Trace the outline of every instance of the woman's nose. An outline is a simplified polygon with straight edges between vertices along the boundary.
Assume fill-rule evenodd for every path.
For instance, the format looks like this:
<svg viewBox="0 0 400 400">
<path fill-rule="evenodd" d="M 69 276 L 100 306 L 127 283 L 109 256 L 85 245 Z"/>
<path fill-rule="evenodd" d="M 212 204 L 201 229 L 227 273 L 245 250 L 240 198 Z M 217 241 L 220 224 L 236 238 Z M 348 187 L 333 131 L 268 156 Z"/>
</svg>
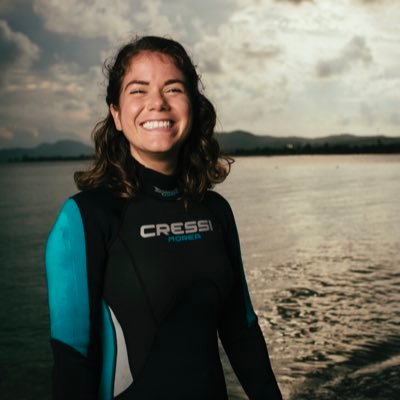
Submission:
<svg viewBox="0 0 400 400">
<path fill-rule="evenodd" d="M 156 110 L 158 111 L 163 110 L 167 110 L 169 109 L 169 105 L 167 100 L 162 92 L 158 90 L 151 92 L 148 101 L 148 106 L 149 110 Z"/>
</svg>

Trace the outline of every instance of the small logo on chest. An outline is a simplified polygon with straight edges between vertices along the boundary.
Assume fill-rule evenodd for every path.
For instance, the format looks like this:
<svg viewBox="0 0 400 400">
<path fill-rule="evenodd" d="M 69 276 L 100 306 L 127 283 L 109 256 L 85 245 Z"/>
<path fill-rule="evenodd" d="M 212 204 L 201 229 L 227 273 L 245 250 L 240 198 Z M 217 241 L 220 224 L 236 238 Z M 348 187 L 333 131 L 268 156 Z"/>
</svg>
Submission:
<svg viewBox="0 0 400 400">
<path fill-rule="evenodd" d="M 145 239 L 154 237 L 165 236 L 168 238 L 168 242 L 182 242 L 202 239 L 202 233 L 206 232 L 213 231 L 211 220 L 193 220 L 191 221 L 181 222 L 165 223 L 142 225 L 140 228 L 140 236 Z"/>
<path fill-rule="evenodd" d="M 159 194 L 163 197 L 174 197 L 178 195 L 179 193 L 178 187 L 173 190 L 165 190 L 161 189 L 156 186 L 154 186 L 154 192 Z"/>
</svg>

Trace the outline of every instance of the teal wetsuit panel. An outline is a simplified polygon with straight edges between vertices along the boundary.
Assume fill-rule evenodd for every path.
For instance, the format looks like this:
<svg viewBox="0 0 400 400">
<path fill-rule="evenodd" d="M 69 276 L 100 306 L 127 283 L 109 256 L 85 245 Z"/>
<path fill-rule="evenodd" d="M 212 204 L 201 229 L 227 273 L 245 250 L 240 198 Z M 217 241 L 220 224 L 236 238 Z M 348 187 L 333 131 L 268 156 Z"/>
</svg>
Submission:
<svg viewBox="0 0 400 400">
<path fill-rule="evenodd" d="M 69 199 L 65 203 L 53 227 L 47 242 L 45 255 L 51 328 L 51 337 L 64 343 L 79 351 L 82 355 L 87 356 L 90 330 L 88 287 L 86 264 L 86 254 L 84 230 L 80 212 L 75 200 Z"/>
</svg>

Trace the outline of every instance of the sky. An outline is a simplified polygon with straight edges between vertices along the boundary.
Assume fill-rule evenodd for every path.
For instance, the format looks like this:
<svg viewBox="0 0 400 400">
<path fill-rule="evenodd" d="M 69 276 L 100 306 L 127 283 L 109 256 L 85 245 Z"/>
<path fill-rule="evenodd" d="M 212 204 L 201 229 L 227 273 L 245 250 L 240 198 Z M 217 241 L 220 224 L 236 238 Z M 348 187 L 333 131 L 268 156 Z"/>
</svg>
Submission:
<svg viewBox="0 0 400 400">
<path fill-rule="evenodd" d="M 152 34 L 170 37 L 181 42 L 190 54 L 201 75 L 206 95 L 216 107 L 218 118 L 216 130 L 226 132 L 239 129 L 262 135 L 317 137 L 343 133 L 374 135 L 400 136 L 400 0 L 394 0 L 103 0 L 0 0 L 0 148 L 31 147 L 43 142 L 54 142 L 61 139 L 73 139 L 89 143 L 91 131 L 96 122 L 106 115 L 105 93 L 106 81 L 102 71 L 104 60 L 112 58 L 118 48 L 136 35 Z"/>
</svg>

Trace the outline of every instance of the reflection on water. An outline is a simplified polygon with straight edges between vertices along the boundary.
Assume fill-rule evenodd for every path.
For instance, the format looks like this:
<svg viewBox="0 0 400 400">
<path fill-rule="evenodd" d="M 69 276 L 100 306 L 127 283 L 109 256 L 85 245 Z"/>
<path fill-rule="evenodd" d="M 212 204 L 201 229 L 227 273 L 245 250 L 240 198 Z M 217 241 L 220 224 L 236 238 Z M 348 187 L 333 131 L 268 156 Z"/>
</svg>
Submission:
<svg viewBox="0 0 400 400">
<path fill-rule="evenodd" d="M 263 157 L 238 159 L 229 180 L 217 189 L 230 200 L 239 228 L 245 267 L 254 306 L 267 341 L 274 369 L 286 399 L 297 400 L 315 399 L 388 400 L 400 398 L 400 311 L 398 305 L 400 298 L 400 216 L 398 202 L 400 195 L 400 156 L 329 156 L 325 157 Z M 48 321 L 46 293 L 43 272 L 43 243 L 64 197 L 75 192 L 71 173 L 79 167 L 73 163 L 0 165 L 0 184 L 4 191 L 0 200 L 1 225 L 0 232 L 0 322 L 0 398 L 5 399 L 49 399 L 50 355 L 48 345 Z M 230 399 L 246 399 L 224 356 Z"/>
<path fill-rule="evenodd" d="M 254 305 L 257 310 L 262 328 L 267 339 L 274 368 L 285 397 L 292 400 L 319 399 L 400 399 L 400 311 L 398 305 L 400 298 L 400 217 L 398 201 L 400 197 L 400 157 L 338 157 L 242 158 L 238 160 L 230 181 L 222 186 L 221 192 L 231 199 L 241 236 L 243 255 Z"/>
</svg>

